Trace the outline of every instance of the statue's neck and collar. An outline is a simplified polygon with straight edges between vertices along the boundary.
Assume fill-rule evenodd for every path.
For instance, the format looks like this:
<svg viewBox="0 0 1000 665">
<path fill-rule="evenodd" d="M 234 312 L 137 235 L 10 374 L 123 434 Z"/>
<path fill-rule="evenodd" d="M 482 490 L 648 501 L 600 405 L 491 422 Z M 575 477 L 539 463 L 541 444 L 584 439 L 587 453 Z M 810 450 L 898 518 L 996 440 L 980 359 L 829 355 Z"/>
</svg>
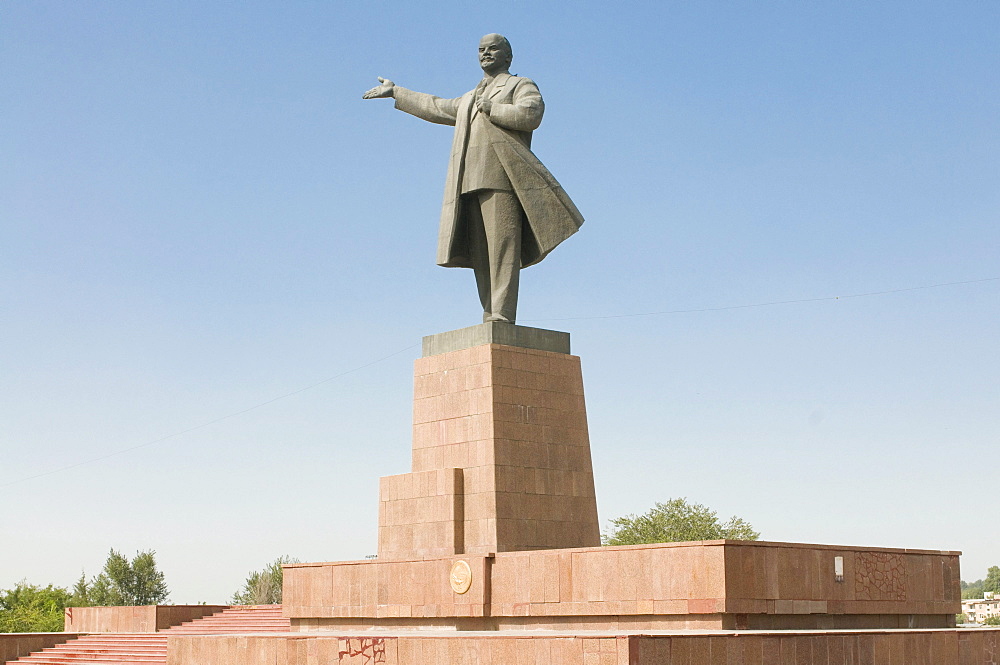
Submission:
<svg viewBox="0 0 1000 665">
<path fill-rule="evenodd" d="M 501 83 L 512 76 L 508 71 L 505 71 L 494 74 L 485 74 L 479 86 L 484 89 L 490 86 L 495 82 Z"/>
</svg>

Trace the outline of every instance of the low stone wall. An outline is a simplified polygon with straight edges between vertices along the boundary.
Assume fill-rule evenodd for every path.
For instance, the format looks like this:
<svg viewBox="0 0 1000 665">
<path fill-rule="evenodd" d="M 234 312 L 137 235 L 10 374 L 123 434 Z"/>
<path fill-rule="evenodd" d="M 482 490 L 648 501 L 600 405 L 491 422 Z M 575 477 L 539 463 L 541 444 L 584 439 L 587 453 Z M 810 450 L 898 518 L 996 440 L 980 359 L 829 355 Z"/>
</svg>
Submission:
<svg viewBox="0 0 1000 665">
<path fill-rule="evenodd" d="M 422 627 L 471 630 L 516 629 L 640 631 L 688 629 L 759 630 L 809 630 L 955 627 L 954 616 L 961 611 L 958 552 L 721 540 L 717 541 L 530 551 L 403 560 L 385 560 L 285 565 L 283 610 L 296 631 L 356 632 L 371 628 L 402 629 Z M 470 589 L 462 595 L 450 585 L 452 566 L 463 559 L 472 571 Z"/>
<path fill-rule="evenodd" d="M 8 662 L 12 662 L 25 655 L 66 642 L 79 636 L 75 633 L 0 633 L 0 665 Z"/>
<path fill-rule="evenodd" d="M 467 665 L 923 665 L 997 665 L 1000 661 L 1000 629 L 936 629 L 908 631 L 723 632 L 712 631 L 696 634 L 601 634 L 577 635 L 539 631 L 514 634 L 482 633 L 427 633 L 344 636 L 333 634 L 266 636 L 180 636 L 168 638 L 168 665 L 308 665 L 319 662 L 334 665 L 426 665 L 430 664 Z"/>
<path fill-rule="evenodd" d="M 391 561 L 378 560 L 311 564 L 292 564 L 284 566 L 283 601 L 283 615 L 290 617 L 295 631 L 297 619 L 320 618 L 389 618 L 484 617 L 487 613 L 489 580 L 487 556 L 463 555 L 459 557 L 436 558 L 423 560 Z M 453 563 L 459 558 L 467 562 L 472 572 L 472 584 L 464 594 L 455 593 L 449 582 Z"/>
<path fill-rule="evenodd" d="M 219 612 L 230 606 L 223 605 L 151 605 L 146 606 L 96 607 L 68 607 L 65 611 L 65 630 L 69 632 L 88 633 L 150 633 Z"/>
</svg>

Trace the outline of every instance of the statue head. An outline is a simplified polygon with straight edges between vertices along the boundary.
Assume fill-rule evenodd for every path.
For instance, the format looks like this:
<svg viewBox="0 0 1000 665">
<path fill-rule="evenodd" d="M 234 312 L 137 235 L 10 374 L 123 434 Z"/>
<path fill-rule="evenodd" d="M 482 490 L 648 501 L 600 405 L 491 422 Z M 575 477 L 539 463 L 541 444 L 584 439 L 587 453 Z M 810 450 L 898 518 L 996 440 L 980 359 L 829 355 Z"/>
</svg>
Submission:
<svg viewBox="0 0 1000 665">
<path fill-rule="evenodd" d="M 507 71 L 512 61 L 512 51 L 509 41 L 501 35 L 494 33 L 483 36 L 480 41 L 479 48 L 479 62 L 485 74 L 494 75 Z"/>
</svg>

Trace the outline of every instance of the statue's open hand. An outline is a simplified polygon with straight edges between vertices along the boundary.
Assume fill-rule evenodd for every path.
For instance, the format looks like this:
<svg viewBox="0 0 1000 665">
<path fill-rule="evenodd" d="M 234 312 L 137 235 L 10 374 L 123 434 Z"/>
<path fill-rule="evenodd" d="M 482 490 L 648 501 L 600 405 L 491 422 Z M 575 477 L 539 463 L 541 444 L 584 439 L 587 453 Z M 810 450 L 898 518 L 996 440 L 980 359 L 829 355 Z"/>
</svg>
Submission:
<svg viewBox="0 0 1000 665">
<path fill-rule="evenodd" d="M 390 80 L 379 77 L 380 85 L 370 89 L 363 94 L 363 99 L 369 99 L 393 97 L 394 95 L 394 83 Z"/>
</svg>

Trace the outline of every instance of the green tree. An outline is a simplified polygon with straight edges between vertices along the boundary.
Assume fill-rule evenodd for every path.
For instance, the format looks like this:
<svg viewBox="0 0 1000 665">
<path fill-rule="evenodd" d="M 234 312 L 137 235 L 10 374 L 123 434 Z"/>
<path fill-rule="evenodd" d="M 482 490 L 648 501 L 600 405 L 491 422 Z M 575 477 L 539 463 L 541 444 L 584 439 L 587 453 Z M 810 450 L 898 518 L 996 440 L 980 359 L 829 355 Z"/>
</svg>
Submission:
<svg viewBox="0 0 1000 665">
<path fill-rule="evenodd" d="M 987 575 L 983 583 L 983 591 L 996 593 L 1000 594 L 1000 566 L 992 566 L 987 570 Z"/>
<path fill-rule="evenodd" d="M 81 572 L 81 576 L 71 590 L 71 596 L 67 604 L 70 607 L 88 607 L 94 604 L 90 598 L 90 585 L 86 578 L 85 572 Z"/>
<path fill-rule="evenodd" d="M 169 592 L 162 572 L 157 569 L 155 561 L 155 551 L 138 552 L 132 561 L 112 548 L 101 573 L 88 585 L 82 580 L 73 588 L 75 592 L 82 581 L 86 600 L 93 605 L 108 606 L 128 606 L 161 604 L 167 600 Z"/>
<path fill-rule="evenodd" d="M 961 593 L 962 599 L 974 599 L 983 598 L 984 584 L 984 580 L 980 579 L 970 583 L 963 581 L 961 583 Z"/>
<path fill-rule="evenodd" d="M 134 596 L 132 605 L 148 605 L 164 603 L 168 598 L 169 594 L 163 573 L 157 569 L 154 550 L 139 553 L 132 559 L 133 587 Z"/>
<path fill-rule="evenodd" d="M 64 588 L 51 586 L 42 587 L 21 581 L 13 589 L 0 591 L 0 632 L 7 633 L 18 632 L 61 632 L 64 627 L 64 610 L 70 598 L 69 592 Z"/>
<path fill-rule="evenodd" d="M 603 545 L 627 545 L 653 543 L 724 539 L 737 540 L 757 540 L 760 534 L 747 522 L 733 515 L 726 523 L 720 523 L 716 512 L 700 504 L 687 502 L 685 498 L 669 499 L 666 503 L 658 503 L 648 512 L 642 515 L 629 515 L 611 520 L 611 530 L 602 535 Z"/>
<path fill-rule="evenodd" d="M 1000 616 L 992 616 L 987 618 L 983 621 L 983 625 L 992 626 L 1000 626 Z"/>
<path fill-rule="evenodd" d="M 299 563 L 297 559 L 286 556 L 281 556 L 260 571 L 254 571 L 249 574 L 242 588 L 234 594 L 230 603 L 236 605 L 253 605 L 280 604 L 282 600 L 282 593 L 283 575 L 282 564 Z"/>
</svg>

